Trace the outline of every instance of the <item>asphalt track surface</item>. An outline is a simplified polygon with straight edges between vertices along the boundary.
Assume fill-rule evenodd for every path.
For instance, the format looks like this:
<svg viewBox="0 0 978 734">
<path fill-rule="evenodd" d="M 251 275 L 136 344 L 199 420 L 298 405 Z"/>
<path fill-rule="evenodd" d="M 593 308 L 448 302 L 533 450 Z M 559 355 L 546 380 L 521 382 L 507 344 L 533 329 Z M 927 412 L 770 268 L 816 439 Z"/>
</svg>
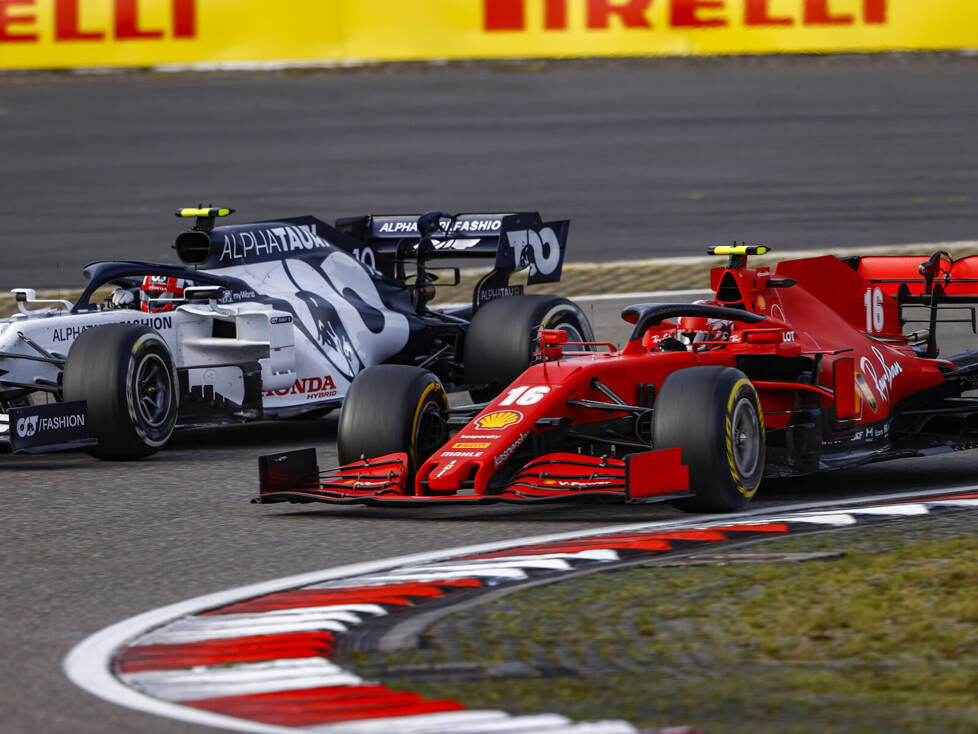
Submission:
<svg viewBox="0 0 978 734">
<path fill-rule="evenodd" d="M 537 208 L 549 215 L 575 217 L 575 260 L 686 252 L 715 239 L 792 237 L 792 245 L 974 239 L 976 198 L 975 64 L 926 58 L 914 63 L 902 60 L 713 64 L 586 65 L 531 71 L 492 67 L 248 77 L 0 78 L 0 215 L 4 224 L 0 256 L 0 284 L 57 285 L 66 267 L 98 257 L 157 258 L 177 226 L 167 215 L 177 204 L 214 200 L 258 217 L 311 211 L 330 216 L 371 210 Z M 97 462 L 79 454 L 0 458 L 0 486 L 5 505 L 0 526 L 0 734 L 208 731 L 109 705 L 77 689 L 61 674 L 61 659 L 78 641 L 114 622 L 146 610 L 221 589 L 352 562 L 465 544 L 669 517 L 669 506 L 392 510 L 248 505 L 257 488 L 257 453 L 315 445 L 325 465 L 334 453 L 335 418 L 185 432 L 167 451 L 146 462 L 122 465 Z M 873 466 L 766 487 L 756 504 L 813 500 L 972 483 L 978 456 L 966 453 Z M 629 329 L 615 320 L 620 303 L 597 303 L 593 315 L 601 337 L 620 341 Z"/>
<path fill-rule="evenodd" d="M 333 508 L 325 505 L 249 505 L 249 499 L 257 494 L 257 454 L 315 445 L 322 466 L 334 465 L 336 417 L 321 420 L 266 423 L 178 433 L 169 449 L 146 461 L 124 465 L 96 461 L 81 453 L 34 457 L 0 456 L 0 481 L 6 506 L 0 524 L 0 620 L 0 734 L 139 732 L 146 734 L 209 730 L 109 705 L 73 686 L 61 672 L 61 660 L 76 643 L 104 627 L 144 611 L 214 591 L 345 564 L 490 541 L 684 516 L 668 505 L 435 508 L 416 509 Z M 875 465 L 807 479 L 765 484 L 752 506 L 811 501 L 972 484 L 978 468 L 978 452 L 969 452 Z M 593 319 L 600 334 L 620 343 L 632 328 L 617 319 L 622 302 L 606 301 L 594 305 Z"/>
<path fill-rule="evenodd" d="M 978 57 L 929 55 L 903 57 L 485 64 L 260 75 L 0 75 L 0 289 L 79 285 L 81 266 L 95 259 L 168 260 L 179 225 L 171 216 L 176 207 L 211 202 L 239 209 L 239 221 L 311 213 L 326 219 L 372 212 L 538 210 L 550 217 L 573 218 L 570 259 L 580 261 L 700 254 L 706 245 L 745 240 L 786 248 L 974 240 L 978 226 Z"/>
</svg>

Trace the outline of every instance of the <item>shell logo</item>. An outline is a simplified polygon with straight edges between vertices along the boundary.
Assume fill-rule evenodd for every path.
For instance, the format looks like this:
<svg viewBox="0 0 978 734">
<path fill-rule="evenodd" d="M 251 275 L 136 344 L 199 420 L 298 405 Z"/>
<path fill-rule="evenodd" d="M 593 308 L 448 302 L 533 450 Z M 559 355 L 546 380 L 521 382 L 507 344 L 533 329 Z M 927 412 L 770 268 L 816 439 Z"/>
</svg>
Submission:
<svg viewBox="0 0 978 734">
<path fill-rule="evenodd" d="M 523 414 L 518 411 L 497 411 L 478 418 L 475 422 L 475 428 L 482 430 L 496 430 L 516 424 L 523 420 Z"/>
</svg>

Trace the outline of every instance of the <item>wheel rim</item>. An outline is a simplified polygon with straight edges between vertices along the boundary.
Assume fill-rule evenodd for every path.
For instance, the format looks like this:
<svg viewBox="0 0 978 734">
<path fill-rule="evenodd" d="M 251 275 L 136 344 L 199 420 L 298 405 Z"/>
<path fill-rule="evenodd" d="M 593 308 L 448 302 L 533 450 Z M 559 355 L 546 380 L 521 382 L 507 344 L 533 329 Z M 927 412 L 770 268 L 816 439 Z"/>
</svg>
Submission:
<svg viewBox="0 0 978 734">
<path fill-rule="evenodd" d="M 444 444 L 447 434 L 445 427 L 445 423 L 442 413 L 442 406 L 438 401 L 430 400 L 423 405 L 418 418 L 418 424 L 416 429 L 415 446 L 416 458 L 419 465 Z"/>
<path fill-rule="evenodd" d="M 150 354 L 140 361 L 135 374 L 135 390 L 137 414 L 143 424 L 154 428 L 162 425 L 168 420 L 172 396 L 172 385 L 170 372 L 167 363 L 157 354 Z"/>
<path fill-rule="evenodd" d="M 761 449 L 761 436 L 759 423 L 755 406 L 752 400 L 743 397 L 735 406 L 732 421 L 732 441 L 733 459 L 737 470 L 741 477 L 751 477 L 755 472 L 760 461 Z"/>
</svg>

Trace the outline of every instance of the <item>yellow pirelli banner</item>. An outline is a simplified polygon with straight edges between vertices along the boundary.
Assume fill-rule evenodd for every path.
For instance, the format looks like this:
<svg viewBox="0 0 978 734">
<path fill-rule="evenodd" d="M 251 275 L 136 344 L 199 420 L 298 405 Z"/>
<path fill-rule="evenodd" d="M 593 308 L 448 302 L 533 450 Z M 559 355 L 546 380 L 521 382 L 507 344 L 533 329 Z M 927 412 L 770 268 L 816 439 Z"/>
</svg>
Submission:
<svg viewBox="0 0 978 734">
<path fill-rule="evenodd" d="M 978 47 L 978 0 L 275 0 L 0 0 L 0 69 L 39 68 L 308 64 L 435 59 L 612 56 L 959 49 Z"/>
</svg>

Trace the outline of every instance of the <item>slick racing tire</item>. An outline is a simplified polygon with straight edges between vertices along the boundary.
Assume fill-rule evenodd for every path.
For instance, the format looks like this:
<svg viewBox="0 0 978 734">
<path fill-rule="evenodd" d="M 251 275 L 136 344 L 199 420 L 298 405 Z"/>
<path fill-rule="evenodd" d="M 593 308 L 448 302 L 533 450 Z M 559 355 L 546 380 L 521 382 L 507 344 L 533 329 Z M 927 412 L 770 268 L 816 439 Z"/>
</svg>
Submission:
<svg viewBox="0 0 978 734">
<path fill-rule="evenodd" d="M 690 488 L 694 493 L 693 497 L 676 503 L 681 509 L 698 512 L 731 512 L 743 509 L 758 490 L 763 474 L 765 458 L 765 436 L 762 411 L 756 390 L 743 372 L 730 367 L 698 366 L 679 370 L 669 375 L 662 384 L 653 410 L 653 440 L 655 449 L 681 447 L 683 464 L 689 467 Z"/>
<path fill-rule="evenodd" d="M 477 402 L 484 402 L 492 399 L 521 374 L 532 363 L 534 353 L 538 351 L 538 333 L 540 328 L 565 330 L 571 342 L 594 341 L 591 324 L 581 308 L 566 298 L 547 295 L 527 295 L 502 298 L 490 301 L 476 311 L 466 336 L 464 348 L 465 379 L 472 399 Z"/>
<path fill-rule="evenodd" d="M 435 375 L 422 368 L 404 365 L 377 365 L 360 372 L 353 382 L 344 401 L 339 420 L 337 450 L 340 463 L 345 464 L 398 452 L 407 452 L 409 459 L 409 472 L 411 477 L 425 460 L 444 444 L 448 437 L 447 424 L 448 401 L 444 387 Z"/>
<path fill-rule="evenodd" d="M 150 328 L 139 325 L 115 324 L 92 328 L 82 332 L 71 347 L 63 373 L 63 393 L 65 401 L 86 400 L 90 435 L 99 443 L 87 450 L 92 456 L 107 460 L 131 460 L 143 458 L 156 452 L 167 443 L 177 422 L 179 383 L 172 358 L 162 337 Z"/>
</svg>

